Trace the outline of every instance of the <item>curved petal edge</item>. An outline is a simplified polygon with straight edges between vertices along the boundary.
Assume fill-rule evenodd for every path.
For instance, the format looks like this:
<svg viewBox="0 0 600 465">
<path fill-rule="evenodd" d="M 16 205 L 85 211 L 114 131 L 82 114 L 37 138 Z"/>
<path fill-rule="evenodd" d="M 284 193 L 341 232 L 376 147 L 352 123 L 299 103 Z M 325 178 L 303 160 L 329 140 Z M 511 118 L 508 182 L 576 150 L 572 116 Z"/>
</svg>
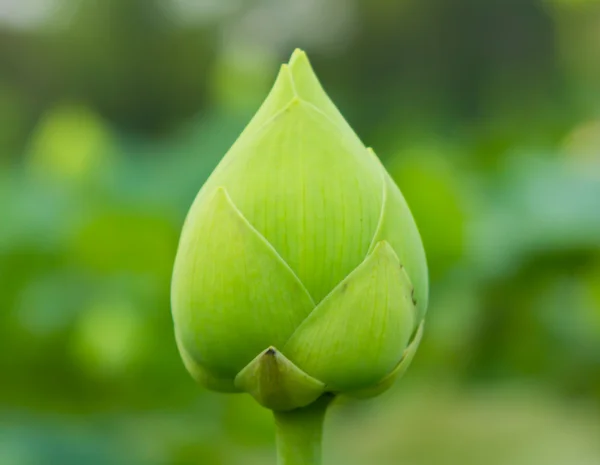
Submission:
<svg viewBox="0 0 600 465">
<path fill-rule="evenodd" d="M 207 389 L 224 393 L 233 393 L 240 392 L 231 379 L 220 378 L 197 364 L 180 342 L 179 337 L 176 336 L 176 343 L 181 357 L 185 367 L 195 381 L 199 384 Z"/>
<path fill-rule="evenodd" d="M 377 396 L 388 390 L 398 380 L 405 374 L 411 363 L 421 342 L 424 328 L 424 321 L 422 321 L 417 330 L 412 340 L 404 352 L 401 360 L 391 373 L 384 378 L 373 387 L 362 390 L 346 393 L 344 395 L 355 398 L 363 399 Z"/>
<path fill-rule="evenodd" d="M 212 194 L 196 203 L 185 225 L 175 263 L 172 290 L 172 305 L 175 327 L 182 345 L 196 364 L 222 378 L 232 378 L 267 346 L 284 343 L 315 306 L 312 299 L 296 276 L 268 242 L 248 222 L 235 207 L 224 188 L 217 188 Z"/>
<path fill-rule="evenodd" d="M 371 386 L 391 372 L 401 358 L 415 326 L 415 311 L 412 299 L 412 284 L 390 245 L 383 241 L 378 243 L 373 252 L 326 297 L 300 326 L 282 349 L 287 357 L 305 372 L 327 384 L 333 392 L 340 391 L 357 390 Z"/>
</svg>

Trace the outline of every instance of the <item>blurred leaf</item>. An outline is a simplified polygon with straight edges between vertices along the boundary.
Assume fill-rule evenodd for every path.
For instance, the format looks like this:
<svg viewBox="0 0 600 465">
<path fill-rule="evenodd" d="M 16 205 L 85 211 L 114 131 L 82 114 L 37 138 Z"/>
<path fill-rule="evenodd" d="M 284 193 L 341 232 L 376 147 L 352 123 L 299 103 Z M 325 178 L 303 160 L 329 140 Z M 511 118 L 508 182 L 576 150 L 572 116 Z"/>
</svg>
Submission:
<svg viewBox="0 0 600 465">
<path fill-rule="evenodd" d="M 467 192 L 467 173 L 460 173 L 452 167 L 449 157 L 454 149 L 430 145 L 428 146 L 417 146 L 400 153 L 389 162 L 388 168 L 406 198 L 420 231 L 428 258 L 430 270 L 434 279 L 445 272 L 462 258 L 465 239 L 465 226 L 468 215 Z"/>
<path fill-rule="evenodd" d="M 527 157 L 513 158 L 497 184 L 488 195 L 488 202 L 481 206 L 482 210 L 471 226 L 470 256 L 485 274 L 497 275 L 515 269 L 527 257 L 537 254 L 552 253 L 557 251 L 574 252 L 581 250 L 597 250 L 600 246 L 600 211 L 597 207 L 597 200 L 600 196 L 600 177 L 597 173 L 571 165 L 565 165 L 555 160 L 544 160 Z"/>
<path fill-rule="evenodd" d="M 441 463 L 448 465 L 478 465 L 482 463 L 493 465 L 590 465 L 600 462 L 600 446 L 596 439 L 600 431 L 600 424 L 595 417 L 584 409 L 567 409 L 552 398 L 531 390 L 517 389 L 467 391 L 462 394 L 438 387 L 428 389 L 421 386 L 394 402 L 384 403 L 348 421 L 342 408 L 334 412 L 331 429 L 338 432 L 327 448 L 332 463 L 380 465 L 410 464 L 415 465 Z"/>
<path fill-rule="evenodd" d="M 101 120 L 90 110 L 81 106 L 59 106 L 44 116 L 32 138 L 29 159 L 30 169 L 40 177 L 68 183 L 85 183 L 95 180 L 112 167 L 113 143 L 111 134 Z"/>
</svg>

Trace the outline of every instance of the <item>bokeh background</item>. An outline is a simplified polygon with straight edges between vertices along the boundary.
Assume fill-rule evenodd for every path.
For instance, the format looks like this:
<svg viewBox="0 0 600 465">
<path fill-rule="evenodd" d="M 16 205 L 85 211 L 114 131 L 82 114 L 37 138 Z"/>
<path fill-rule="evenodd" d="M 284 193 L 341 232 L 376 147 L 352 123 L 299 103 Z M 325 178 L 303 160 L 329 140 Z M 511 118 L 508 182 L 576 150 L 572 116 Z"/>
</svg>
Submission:
<svg viewBox="0 0 600 465">
<path fill-rule="evenodd" d="M 185 371 L 174 346 L 169 305 L 169 281 L 179 232 L 192 198 L 267 94 L 279 66 L 296 46 L 304 48 L 329 93 L 365 143 L 374 147 L 402 189 L 420 226 L 430 263 L 431 302 L 425 339 L 406 378 L 381 398 L 361 403 L 339 403 L 327 423 L 326 464 L 358 465 L 598 465 L 600 459 L 600 0 L 0 0 L 0 465 L 274 465 L 271 415 L 245 396 L 221 396 L 199 389 Z"/>
</svg>

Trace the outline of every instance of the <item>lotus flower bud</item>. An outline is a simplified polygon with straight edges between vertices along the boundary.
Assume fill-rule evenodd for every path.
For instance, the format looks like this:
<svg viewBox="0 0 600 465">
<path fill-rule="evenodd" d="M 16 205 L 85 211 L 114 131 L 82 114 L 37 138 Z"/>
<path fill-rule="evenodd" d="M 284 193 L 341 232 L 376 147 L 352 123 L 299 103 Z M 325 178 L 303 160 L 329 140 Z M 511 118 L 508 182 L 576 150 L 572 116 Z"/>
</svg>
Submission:
<svg viewBox="0 0 600 465">
<path fill-rule="evenodd" d="M 267 99 L 201 189 L 190 210 L 181 235 L 172 282 L 172 308 L 177 343 L 185 365 L 196 380 L 209 389 L 226 392 L 249 392 L 263 405 L 274 410 L 289 410 L 309 405 L 325 393 L 369 396 L 385 390 L 406 369 L 419 343 L 428 297 L 428 279 L 425 253 L 415 222 L 401 193 L 372 150 L 365 147 L 321 87 L 304 52 L 296 50 L 288 64 L 283 65 Z"/>
</svg>

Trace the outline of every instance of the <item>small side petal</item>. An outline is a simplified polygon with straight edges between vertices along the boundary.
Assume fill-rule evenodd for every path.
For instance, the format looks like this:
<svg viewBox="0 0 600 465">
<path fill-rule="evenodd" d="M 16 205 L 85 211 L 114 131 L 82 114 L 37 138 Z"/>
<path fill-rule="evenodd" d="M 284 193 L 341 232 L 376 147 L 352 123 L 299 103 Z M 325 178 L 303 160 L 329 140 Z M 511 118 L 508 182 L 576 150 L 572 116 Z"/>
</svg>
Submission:
<svg viewBox="0 0 600 465">
<path fill-rule="evenodd" d="M 414 328 L 414 306 L 411 298 L 412 286 L 408 277 L 401 266 L 393 250 L 387 242 L 380 242 L 365 260 L 324 299 L 296 331 L 284 347 L 283 351 L 290 360 L 313 377 L 322 381 L 335 392 L 362 389 L 377 383 L 386 375 L 391 372 L 401 358 Z"/>
<path fill-rule="evenodd" d="M 274 347 L 270 347 L 258 356 L 239 373 L 235 379 L 235 387 L 252 395 L 261 405 L 272 410 L 285 411 L 307 406 L 319 398 L 325 391 L 325 385 L 319 381 L 306 374 L 291 362 Z"/>
<path fill-rule="evenodd" d="M 358 391 L 343 393 L 348 396 L 361 399 L 373 397 L 377 396 L 388 390 L 391 386 L 405 374 L 415 355 L 422 338 L 424 325 L 424 321 L 422 321 L 418 328 L 416 333 L 413 339 L 404 352 L 401 360 L 393 371 L 377 384 L 373 387 Z"/>
<path fill-rule="evenodd" d="M 233 379 L 241 369 L 247 365 L 254 356 L 270 345 L 283 344 L 314 307 L 311 298 L 296 276 L 270 245 L 247 221 L 234 206 L 223 188 L 219 188 L 206 198 L 194 204 L 183 231 L 174 269 L 172 289 L 172 303 L 174 322 L 181 343 L 195 363 L 219 377 Z"/>
</svg>

